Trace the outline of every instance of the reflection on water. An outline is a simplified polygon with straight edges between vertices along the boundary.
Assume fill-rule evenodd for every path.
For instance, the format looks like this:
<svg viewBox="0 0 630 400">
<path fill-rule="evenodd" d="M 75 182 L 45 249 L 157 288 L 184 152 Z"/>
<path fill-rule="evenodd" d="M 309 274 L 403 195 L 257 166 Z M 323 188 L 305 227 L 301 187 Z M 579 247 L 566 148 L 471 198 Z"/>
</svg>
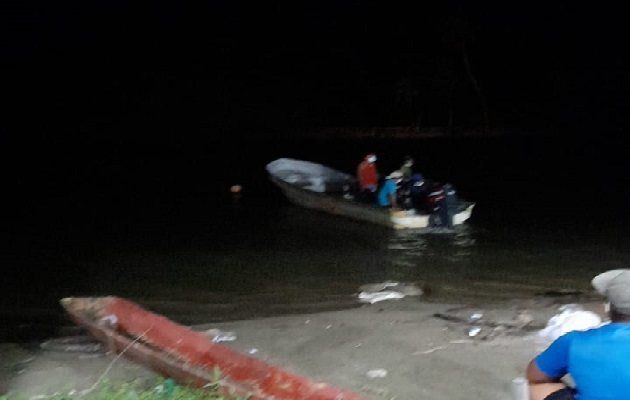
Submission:
<svg viewBox="0 0 630 400">
<path fill-rule="evenodd" d="M 401 279 L 413 279 L 419 270 L 426 271 L 424 266 L 429 265 L 464 263 L 475 255 L 475 229 L 468 225 L 461 225 L 451 229 L 417 230 L 399 230 L 393 231 L 388 241 L 387 249 L 389 261 L 395 270 L 395 274 Z"/>
<path fill-rule="evenodd" d="M 577 233 L 572 230 L 570 235 L 560 227 L 545 229 L 521 229 L 517 226 L 485 227 L 479 229 L 474 220 L 469 224 L 458 226 L 450 231 L 393 231 L 389 234 L 383 255 L 384 265 L 387 270 L 387 279 L 409 282 L 418 282 L 428 288 L 429 298 L 468 302 L 494 299 L 537 298 L 558 290 L 586 295 L 593 294 L 589 284 L 591 277 L 605 269 L 629 266 L 630 257 L 627 251 L 620 251 L 619 243 L 612 242 L 614 229 L 602 236 L 590 237 L 590 241 L 576 240 L 576 236 L 588 236 L 586 232 Z"/>
<path fill-rule="evenodd" d="M 413 232 L 397 232 L 392 238 L 393 245 L 389 248 L 387 257 L 389 261 L 391 278 L 400 281 L 420 283 L 433 297 L 463 298 L 465 293 L 471 291 L 472 285 L 480 283 L 477 270 L 480 257 L 476 244 L 474 228 L 464 228 L 456 232 L 433 234 L 421 234 Z"/>
<path fill-rule="evenodd" d="M 410 230 L 402 229 L 393 231 L 388 243 L 388 249 L 393 250 L 400 250 L 407 255 L 422 255 L 426 250 L 429 243 L 440 241 L 444 243 L 448 243 L 455 249 L 462 249 L 474 246 L 475 242 L 474 233 L 474 229 L 469 225 L 459 225 L 451 229 L 441 229 L 439 228 L 431 230 Z"/>
</svg>

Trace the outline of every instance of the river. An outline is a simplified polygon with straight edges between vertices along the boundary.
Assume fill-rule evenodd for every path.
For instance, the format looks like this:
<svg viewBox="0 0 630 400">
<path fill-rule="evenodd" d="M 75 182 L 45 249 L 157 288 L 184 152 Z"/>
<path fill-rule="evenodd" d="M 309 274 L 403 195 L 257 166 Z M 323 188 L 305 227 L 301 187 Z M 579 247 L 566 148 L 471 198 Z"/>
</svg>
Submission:
<svg viewBox="0 0 630 400">
<path fill-rule="evenodd" d="M 596 274 L 607 269 L 630 266 L 628 190 L 624 183 L 628 166 L 623 139 L 550 138 L 542 135 L 496 138 L 443 138 L 408 140 L 288 140 L 253 142 L 199 140 L 167 142 L 81 141 L 24 146 L 15 144 L 6 185 L 10 205 L 6 208 L 5 273 L 0 317 L 11 323 L 27 324 L 62 313 L 57 300 L 67 296 L 117 295 L 136 300 L 184 323 L 313 311 L 356 306 L 356 294 L 360 285 L 388 280 L 414 283 L 425 289 L 425 300 L 466 302 L 590 292 L 589 281 Z M 281 156 L 317 161 L 351 173 L 367 152 L 377 153 L 379 170 L 386 174 L 397 167 L 405 154 L 415 157 L 414 169 L 430 178 L 454 183 L 460 197 L 477 202 L 471 220 L 454 232 L 427 234 L 394 230 L 303 209 L 289 203 L 266 177 L 265 164 Z M 244 188 L 237 197 L 228 189 L 237 183 Z"/>
</svg>

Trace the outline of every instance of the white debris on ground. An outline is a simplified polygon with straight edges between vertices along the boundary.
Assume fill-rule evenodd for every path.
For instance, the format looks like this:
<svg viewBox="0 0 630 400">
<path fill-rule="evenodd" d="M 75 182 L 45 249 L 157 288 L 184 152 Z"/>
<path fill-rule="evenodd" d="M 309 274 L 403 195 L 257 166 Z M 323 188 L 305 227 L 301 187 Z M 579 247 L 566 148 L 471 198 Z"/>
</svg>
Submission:
<svg viewBox="0 0 630 400">
<path fill-rule="evenodd" d="M 387 370 L 378 368 L 380 369 L 374 369 L 367 372 L 366 375 L 367 376 L 370 378 L 383 378 L 387 376 L 388 372 Z"/>
<path fill-rule="evenodd" d="M 395 299 L 400 299 L 405 297 L 405 295 L 401 293 L 394 291 L 383 291 L 374 293 L 363 292 L 359 293 L 358 297 L 360 301 L 367 303 L 373 304 L 377 302 L 386 300 Z"/>
<path fill-rule="evenodd" d="M 584 310 L 580 305 L 574 304 L 567 304 L 559 307 L 560 313 L 550 318 L 545 327 L 537 333 L 539 337 L 552 341 L 568 332 L 576 330 L 585 330 L 599 326 L 603 323 L 601 319 L 595 312 Z"/>
<path fill-rule="evenodd" d="M 216 343 L 232 341 L 236 341 L 237 337 L 233 332 L 224 332 L 218 329 L 213 328 L 205 331 L 206 334 L 211 338 L 212 342 Z"/>
<path fill-rule="evenodd" d="M 599 326 L 602 322 L 601 318 L 595 311 L 596 305 L 590 303 L 583 305 L 571 304 L 557 305 L 534 302 L 530 300 L 520 300 L 512 302 L 510 306 L 488 303 L 457 306 L 435 314 L 433 316 L 447 321 L 446 327 L 450 330 L 459 331 L 475 341 L 487 341 L 506 336 L 519 336 L 525 339 L 534 338 L 540 339 L 541 343 L 547 345 L 556 338 L 565 333 L 574 330 L 583 330 Z"/>
<path fill-rule="evenodd" d="M 375 283 L 362 285 L 360 288 L 361 292 L 357 295 L 361 302 L 373 304 L 380 301 L 394 299 L 400 299 L 409 296 L 419 296 L 423 294 L 423 290 L 412 284 L 408 284 L 391 281 L 387 281 L 380 283 Z"/>
</svg>

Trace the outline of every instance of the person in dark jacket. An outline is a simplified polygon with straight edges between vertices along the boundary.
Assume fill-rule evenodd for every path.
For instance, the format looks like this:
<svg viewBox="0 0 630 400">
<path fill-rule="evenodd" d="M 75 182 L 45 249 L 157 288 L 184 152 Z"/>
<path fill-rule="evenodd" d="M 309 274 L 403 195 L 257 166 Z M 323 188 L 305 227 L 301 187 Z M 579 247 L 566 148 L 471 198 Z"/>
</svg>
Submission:
<svg viewBox="0 0 630 400">
<path fill-rule="evenodd" d="M 427 184 L 422 174 L 418 173 L 411 174 L 411 176 L 405 187 L 405 193 L 408 197 L 406 204 L 407 204 L 407 208 L 412 208 L 418 212 L 424 212 L 426 207 Z"/>
</svg>

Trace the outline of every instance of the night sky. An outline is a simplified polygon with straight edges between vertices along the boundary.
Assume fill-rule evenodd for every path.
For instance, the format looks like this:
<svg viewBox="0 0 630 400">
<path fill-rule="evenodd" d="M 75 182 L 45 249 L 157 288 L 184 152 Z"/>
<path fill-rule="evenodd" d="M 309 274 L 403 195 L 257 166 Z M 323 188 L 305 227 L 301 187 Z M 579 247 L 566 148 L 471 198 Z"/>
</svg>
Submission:
<svg viewBox="0 0 630 400">
<path fill-rule="evenodd" d="M 235 1 L 178 2 L 78 1 L 50 2 L 29 0 L 2 4 L 0 42 L 5 119 L 1 127 L 7 134 L 58 137 L 113 135 L 141 137 L 177 130 L 180 135 L 207 138 L 254 131 L 260 137 L 296 127 L 323 126 L 447 126 L 451 114 L 453 127 L 476 129 L 484 126 L 482 98 L 486 105 L 490 129 L 498 131 L 549 132 L 562 135 L 597 134 L 613 135 L 627 133 L 630 78 L 626 42 L 628 38 L 624 9 L 595 3 L 557 2 L 536 3 L 482 2 L 310 1 L 273 2 Z"/>
</svg>

